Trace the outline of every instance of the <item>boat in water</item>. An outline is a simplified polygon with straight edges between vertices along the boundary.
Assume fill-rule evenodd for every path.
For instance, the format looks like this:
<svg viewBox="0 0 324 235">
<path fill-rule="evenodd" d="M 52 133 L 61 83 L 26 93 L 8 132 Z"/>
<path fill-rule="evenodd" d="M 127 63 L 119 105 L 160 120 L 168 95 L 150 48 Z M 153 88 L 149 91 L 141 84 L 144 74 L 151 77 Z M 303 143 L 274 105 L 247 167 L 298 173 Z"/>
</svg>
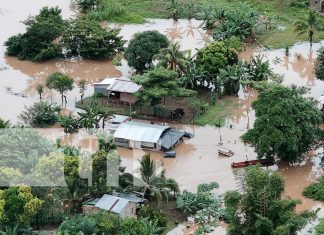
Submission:
<svg viewBox="0 0 324 235">
<path fill-rule="evenodd" d="M 232 168 L 240 168 L 249 166 L 254 165 L 260 164 L 262 166 L 270 166 L 274 164 L 274 161 L 269 159 L 261 159 L 259 160 L 249 160 L 241 162 L 233 162 L 231 165 Z"/>
<path fill-rule="evenodd" d="M 221 146 L 218 150 L 218 154 L 221 155 L 228 157 L 232 157 L 234 154 L 234 152 L 226 148 L 222 147 Z"/>
</svg>

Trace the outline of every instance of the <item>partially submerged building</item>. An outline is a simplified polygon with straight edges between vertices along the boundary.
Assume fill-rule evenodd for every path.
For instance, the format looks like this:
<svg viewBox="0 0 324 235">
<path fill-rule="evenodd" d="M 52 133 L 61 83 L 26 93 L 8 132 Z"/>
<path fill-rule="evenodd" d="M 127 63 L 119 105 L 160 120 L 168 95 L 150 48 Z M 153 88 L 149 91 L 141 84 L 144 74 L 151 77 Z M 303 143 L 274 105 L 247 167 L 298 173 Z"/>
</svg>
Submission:
<svg viewBox="0 0 324 235">
<path fill-rule="evenodd" d="M 108 211 L 117 214 L 123 218 L 128 217 L 136 217 L 138 208 L 147 200 L 142 198 L 134 194 L 114 194 L 112 195 L 106 194 L 101 197 L 102 198 L 91 199 L 83 203 L 83 213 L 86 214 L 94 214 L 99 212 L 102 210 Z"/>
<path fill-rule="evenodd" d="M 128 78 L 124 77 L 120 78 L 108 78 L 98 83 L 94 83 L 94 91 L 96 94 L 100 94 L 107 97 L 110 102 L 122 102 L 128 104 L 135 104 L 138 100 L 134 93 L 138 92 L 141 88 L 142 90 L 142 86 L 137 84 L 133 82 Z"/>
<path fill-rule="evenodd" d="M 169 126 L 152 124 L 148 123 L 137 122 L 129 121 L 131 122 L 122 123 L 117 129 L 114 134 L 115 144 L 122 147 L 130 148 L 145 149 L 159 151 L 167 151 L 171 149 L 181 142 L 185 134 L 185 133 L 173 128 Z"/>
</svg>

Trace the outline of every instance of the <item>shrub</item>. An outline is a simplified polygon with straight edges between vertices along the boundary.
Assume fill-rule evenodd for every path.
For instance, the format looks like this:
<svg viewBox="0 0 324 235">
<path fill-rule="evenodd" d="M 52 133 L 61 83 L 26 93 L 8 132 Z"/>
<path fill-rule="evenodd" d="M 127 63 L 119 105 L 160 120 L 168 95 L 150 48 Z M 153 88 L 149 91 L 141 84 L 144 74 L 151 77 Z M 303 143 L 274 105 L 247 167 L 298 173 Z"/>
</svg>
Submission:
<svg viewBox="0 0 324 235">
<path fill-rule="evenodd" d="M 141 218 L 147 218 L 151 221 L 157 220 L 159 222 L 157 223 L 159 227 L 166 227 L 167 225 L 167 218 L 163 212 L 149 205 L 144 205 L 146 206 L 141 207 L 139 211 L 138 216 Z"/>
<path fill-rule="evenodd" d="M 319 181 L 315 183 L 313 183 L 306 187 L 304 191 L 303 190 L 303 195 L 307 197 L 315 200 L 324 201 L 324 177 L 321 177 Z"/>
<path fill-rule="evenodd" d="M 324 80 L 324 47 L 323 47 L 319 50 L 318 55 L 318 56 L 316 60 L 314 70 L 315 70 L 315 74 L 316 78 L 320 80 Z"/>
<path fill-rule="evenodd" d="M 40 128 L 49 127 L 55 124 L 58 120 L 58 114 L 60 110 L 60 108 L 51 104 L 50 103 L 41 101 L 29 107 L 25 107 L 25 109 L 20 116 L 20 119 L 26 124 L 32 127 L 36 127 Z"/>
</svg>

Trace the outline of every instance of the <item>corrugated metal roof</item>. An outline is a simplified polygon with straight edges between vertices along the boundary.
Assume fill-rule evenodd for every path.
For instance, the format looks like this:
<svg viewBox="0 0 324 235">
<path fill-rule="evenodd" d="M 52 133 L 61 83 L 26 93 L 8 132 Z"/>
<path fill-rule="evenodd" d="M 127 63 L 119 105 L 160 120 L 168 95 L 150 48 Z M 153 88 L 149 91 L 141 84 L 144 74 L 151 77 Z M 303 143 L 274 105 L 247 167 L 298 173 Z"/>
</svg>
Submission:
<svg viewBox="0 0 324 235">
<path fill-rule="evenodd" d="M 135 83 L 134 82 L 122 79 L 116 79 L 115 82 L 110 85 L 107 89 L 111 91 L 119 92 L 134 93 L 140 90 L 142 86 Z"/>
<path fill-rule="evenodd" d="M 112 195 L 108 195 L 106 194 L 94 205 L 97 207 L 101 209 L 107 210 L 119 214 L 125 207 L 129 201 L 129 200 L 122 198 L 116 197 Z"/>
<path fill-rule="evenodd" d="M 145 142 L 153 143 L 157 143 L 160 138 L 162 134 L 166 129 L 170 128 L 169 126 L 165 126 L 152 124 L 138 122 L 134 122 L 130 121 L 130 122 L 123 123 L 119 126 L 114 134 L 114 137 L 117 138 L 125 139 L 129 140 Z"/>
<path fill-rule="evenodd" d="M 142 86 L 137 84 L 133 82 L 128 78 L 124 77 L 120 78 L 107 78 L 98 83 L 94 83 L 94 87 L 100 88 L 104 88 L 110 91 L 121 92 L 130 93 L 134 93 L 140 90 Z"/>
<path fill-rule="evenodd" d="M 183 137 L 185 133 L 177 130 L 173 128 L 169 130 L 162 136 L 161 141 L 161 146 L 165 148 L 165 149 L 169 149 L 174 145 Z"/>
</svg>

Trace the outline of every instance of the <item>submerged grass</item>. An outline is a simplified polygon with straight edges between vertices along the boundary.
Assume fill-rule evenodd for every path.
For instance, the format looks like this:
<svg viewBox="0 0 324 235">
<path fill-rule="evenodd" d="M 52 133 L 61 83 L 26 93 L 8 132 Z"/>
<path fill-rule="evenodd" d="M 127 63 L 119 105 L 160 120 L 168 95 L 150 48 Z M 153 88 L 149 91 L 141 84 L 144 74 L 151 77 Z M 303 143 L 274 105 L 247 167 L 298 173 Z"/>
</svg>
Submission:
<svg viewBox="0 0 324 235">
<path fill-rule="evenodd" d="M 259 43 L 274 48 L 281 48 L 295 43 L 299 41 L 306 41 L 308 36 L 297 37 L 294 31 L 294 22 L 298 19 L 304 18 L 308 10 L 307 6 L 307 0 L 195 0 L 195 18 L 203 18 L 203 9 L 213 8 L 224 9 L 226 10 L 231 9 L 239 3 L 246 2 L 252 6 L 261 13 L 271 17 L 271 21 L 272 29 L 260 33 L 257 38 Z M 88 17 L 101 21 L 124 23 L 134 23 L 139 24 L 144 23 L 147 18 L 171 18 L 171 11 L 167 9 L 171 4 L 171 0 L 122 0 L 118 1 L 110 0 L 101 0 L 100 6 L 98 10 L 88 13 Z M 180 14 L 181 18 L 187 18 L 189 10 L 188 6 L 191 0 L 181 0 Z M 324 38 L 324 32 L 319 32 L 315 39 Z"/>
<path fill-rule="evenodd" d="M 324 176 L 322 177 L 321 177 L 319 181 L 315 183 L 313 183 L 306 187 L 304 191 L 303 190 L 303 195 L 306 197 L 316 200 L 320 201 L 324 201 Z"/>
<path fill-rule="evenodd" d="M 225 123 L 225 119 L 231 114 L 231 110 L 237 108 L 238 104 L 231 99 L 221 99 L 223 100 L 218 100 L 215 105 L 209 107 L 207 111 L 196 119 L 194 122 L 197 125 L 202 125 L 200 126 L 207 125 L 213 125 L 219 127 L 223 126 Z"/>
</svg>

